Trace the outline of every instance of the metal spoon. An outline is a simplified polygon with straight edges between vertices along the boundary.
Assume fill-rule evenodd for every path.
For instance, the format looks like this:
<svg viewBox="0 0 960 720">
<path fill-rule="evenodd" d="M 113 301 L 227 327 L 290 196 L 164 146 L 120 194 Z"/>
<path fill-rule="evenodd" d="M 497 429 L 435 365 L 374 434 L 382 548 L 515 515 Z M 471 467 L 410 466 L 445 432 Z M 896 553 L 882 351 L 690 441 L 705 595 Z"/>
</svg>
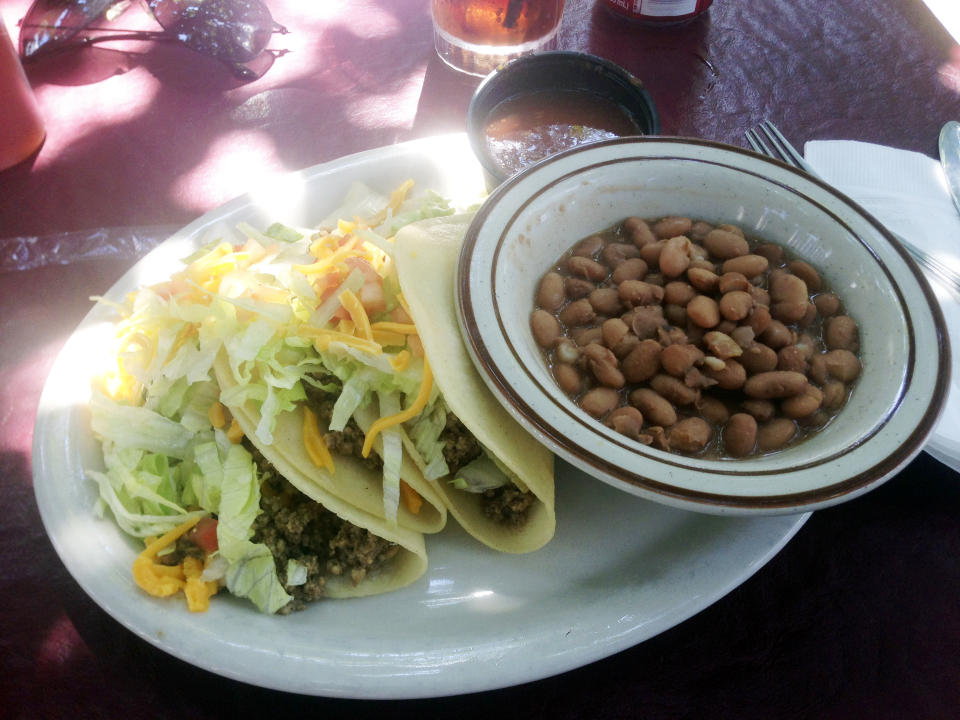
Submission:
<svg viewBox="0 0 960 720">
<path fill-rule="evenodd" d="M 948 187 L 955 205 L 960 213 L 960 124 L 956 121 L 949 121 L 943 126 L 939 138 L 939 155 L 945 174 Z"/>
</svg>

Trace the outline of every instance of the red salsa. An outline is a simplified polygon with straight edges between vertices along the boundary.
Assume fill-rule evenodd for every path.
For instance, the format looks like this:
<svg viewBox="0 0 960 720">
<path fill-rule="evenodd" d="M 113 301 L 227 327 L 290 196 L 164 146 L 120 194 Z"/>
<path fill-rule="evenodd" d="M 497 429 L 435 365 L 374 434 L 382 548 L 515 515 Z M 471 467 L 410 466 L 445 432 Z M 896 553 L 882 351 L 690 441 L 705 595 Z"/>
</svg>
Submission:
<svg viewBox="0 0 960 720">
<path fill-rule="evenodd" d="M 641 130 L 625 109 L 605 97 L 585 91 L 543 91 L 507 99 L 495 106 L 488 115 L 484 124 L 484 138 L 486 151 L 493 162 L 509 176 L 553 154 L 583 144 L 611 138 L 643 134 Z"/>
</svg>

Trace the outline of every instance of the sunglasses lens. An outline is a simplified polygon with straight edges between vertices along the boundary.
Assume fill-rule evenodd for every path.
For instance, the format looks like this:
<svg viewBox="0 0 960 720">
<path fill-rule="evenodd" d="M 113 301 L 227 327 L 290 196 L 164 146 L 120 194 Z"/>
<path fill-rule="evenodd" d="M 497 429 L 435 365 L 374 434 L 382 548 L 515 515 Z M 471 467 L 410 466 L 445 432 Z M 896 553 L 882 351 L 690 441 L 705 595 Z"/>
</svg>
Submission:
<svg viewBox="0 0 960 720">
<path fill-rule="evenodd" d="M 272 65 L 273 55 L 263 52 L 273 32 L 274 23 L 269 11 L 259 0 L 149 0 L 148 5 L 157 20 L 165 29 L 190 48 L 228 62 L 244 65 L 249 64 L 257 65 L 266 62 L 266 67 L 257 76 L 261 75 Z M 264 55 L 271 56 L 265 60 L 260 59 Z"/>
<path fill-rule="evenodd" d="M 60 46 L 106 13 L 112 6 L 122 4 L 114 0 L 35 0 L 22 20 L 19 41 L 19 53 L 24 58 L 30 58 L 50 51 Z"/>
</svg>

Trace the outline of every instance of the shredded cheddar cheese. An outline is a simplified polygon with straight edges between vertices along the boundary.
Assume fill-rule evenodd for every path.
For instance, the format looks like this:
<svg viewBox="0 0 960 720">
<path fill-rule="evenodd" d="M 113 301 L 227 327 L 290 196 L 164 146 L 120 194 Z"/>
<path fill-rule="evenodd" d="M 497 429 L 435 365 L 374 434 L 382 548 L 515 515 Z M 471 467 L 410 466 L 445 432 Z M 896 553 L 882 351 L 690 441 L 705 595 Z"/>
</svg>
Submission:
<svg viewBox="0 0 960 720">
<path fill-rule="evenodd" d="M 208 411 L 208 418 L 214 428 L 223 428 L 226 423 L 226 415 L 224 406 L 219 402 L 214 401 Z"/>
<path fill-rule="evenodd" d="M 186 598 L 189 612 L 206 612 L 209 608 L 210 598 L 217 593 L 219 587 L 217 582 L 202 580 L 203 565 L 199 559 L 194 557 L 186 557 L 182 563 L 185 579 L 184 594 Z"/>
<path fill-rule="evenodd" d="M 302 430 L 302 440 L 306 451 L 311 460 L 316 466 L 325 468 L 332 474 L 336 471 L 333 459 L 322 435 L 319 430 L 318 421 L 314 412 L 309 407 L 304 407 L 304 418 Z"/>
<path fill-rule="evenodd" d="M 414 515 L 418 514 L 423 504 L 423 500 L 417 491 L 401 479 L 400 484 L 400 494 L 408 510 Z"/>
<path fill-rule="evenodd" d="M 390 358 L 390 363 L 394 370 L 401 372 L 408 367 L 411 357 L 411 353 L 406 350 L 402 350 Z"/>
<path fill-rule="evenodd" d="M 380 321 L 372 324 L 371 327 L 373 331 L 380 330 L 405 335 L 413 335 L 418 334 L 416 326 L 411 323 L 402 323 L 386 321 Z"/>
<path fill-rule="evenodd" d="M 182 565 L 170 566 L 161 565 L 156 562 L 159 552 L 169 546 L 198 523 L 202 516 L 197 516 L 190 519 L 149 543 L 135 560 L 132 567 L 134 580 L 140 588 L 154 597 L 165 597 L 175 594 L 185 586 L 186 580 Z"/>
<path fill-rule="evenodd" d="M 226 432 L 227 437 L 232 443 L 236 444 L 241 442 L 244 436 L 243 431 L 236 419 L 234 417 L 229 428 Z"/>
<path fill-rule="evenodd" d="M 372 340 L 372 334 L 370 321 L 365 309 L 357 296 L 351 290 L 345 290 L 339 294 L 340 302 L 350 315 L 355 327 L 355 333 L 360 337 L 367 340 Z"/>
<path fill-rule="evenodd" d="M 295 265 L 293 268 L 307 275 L 325 272 L 348 257 L 363 255 L 363 251 L 358 251 L 354 249 L 359 241 L 359 237 L 351 237 L 333 253 L 323 258 L 318 258 L 316 262 L 310 265 Z"/>
<path fill-rule="evenodd" d="M 368 457 L 377 435 L 384 430 L 407 421 L 418 415 L 426 405 L 432 389 L 433 381 L 432 372 L 426 359 L 424 359 L 423 378 L 416 398 L 411 406 L 405 410 L 390 416 L 376 420 L 366 434 L 362 452 L 364 458 Z"/>
</svg>

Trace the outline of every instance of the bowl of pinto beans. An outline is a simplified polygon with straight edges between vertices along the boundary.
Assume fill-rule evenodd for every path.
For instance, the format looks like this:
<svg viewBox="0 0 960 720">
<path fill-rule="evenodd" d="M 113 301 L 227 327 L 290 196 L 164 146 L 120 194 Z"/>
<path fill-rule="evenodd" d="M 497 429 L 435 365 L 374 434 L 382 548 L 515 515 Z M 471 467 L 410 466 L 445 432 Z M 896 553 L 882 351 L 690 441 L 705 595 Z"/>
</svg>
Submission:
<svg viewBox="0 0 960 720">
<path fill-rule="evenodd" d="M 790 513 L 812 510 L 851 499 L 883 483 L 919 453 L 938 418 L 949 384 L 949 344 L 940 310 L 920 271 L 894 237 L 875 219 L 835 189 L 795 169 L 742 149 L 695 139 L 640 137 L 600 142 L 553 156 L 503 183 L 480 208 L 465 238 L 456 281 L 460 327 L 476 367 L 503 406 L 557 455 L 599 479 L 632 494 L 677 507 L 716 514 Z"/>
</svg>

